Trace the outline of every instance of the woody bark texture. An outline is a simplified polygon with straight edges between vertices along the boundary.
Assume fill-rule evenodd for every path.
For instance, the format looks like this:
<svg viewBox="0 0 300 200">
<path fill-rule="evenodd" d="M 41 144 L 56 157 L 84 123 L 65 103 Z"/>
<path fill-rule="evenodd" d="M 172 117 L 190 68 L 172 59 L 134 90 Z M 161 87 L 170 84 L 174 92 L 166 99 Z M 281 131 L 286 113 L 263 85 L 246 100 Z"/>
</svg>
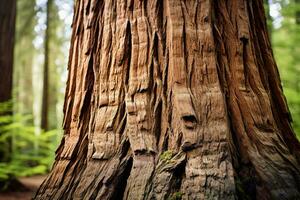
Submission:
<svg viewBox="0 0 300 200">
<path fill-rule="evenodd" d="M 290 125 L 291 118 L 282 89 L 278 72 L 273 56 L 267 32 L 262 0 L 185 0 L 77 0 L 75 8 L 69 65 L 69 74 L 65 99 L 64 136 L 58 149 L 53 169 L 36 194 L 35 199 L 122 199 L 127 200 L 158 199 L 300 199 L 300 146 Z"/>
</svg>

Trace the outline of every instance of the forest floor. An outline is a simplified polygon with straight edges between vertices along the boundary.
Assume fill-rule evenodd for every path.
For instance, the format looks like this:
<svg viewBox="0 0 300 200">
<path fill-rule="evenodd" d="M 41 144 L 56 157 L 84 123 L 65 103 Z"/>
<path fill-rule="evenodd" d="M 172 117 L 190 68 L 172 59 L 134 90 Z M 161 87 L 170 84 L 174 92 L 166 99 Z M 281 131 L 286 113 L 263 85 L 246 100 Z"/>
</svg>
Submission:
<svg viewBox="0 0 300 200">
<path fill-rule="evenodd" d="M 20 178 L 19 180 L 26 188 L 26 190 L 18 191 L 0 192 L 0 200 L 28 200 L 32 199 L 33 196 L 37 190 L 40 185 L 46 177 L 45 175 L 40 175 L 42 176 L 36 176 Z"/>
</svg>

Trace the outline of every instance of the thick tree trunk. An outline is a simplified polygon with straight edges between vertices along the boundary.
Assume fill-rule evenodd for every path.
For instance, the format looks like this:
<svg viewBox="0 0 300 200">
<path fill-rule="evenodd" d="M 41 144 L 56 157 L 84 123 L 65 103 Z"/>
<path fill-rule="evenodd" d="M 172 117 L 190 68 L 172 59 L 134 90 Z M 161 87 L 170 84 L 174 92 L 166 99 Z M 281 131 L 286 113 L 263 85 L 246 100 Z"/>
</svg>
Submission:
<svg viewBox="0 0 300 200">
<path fill-rule="evenodd" d="M 15 29 L 16 7 L 16 0 L 1 0 L 0 3 L 0 103 L 11 101 L 12 95 L 13 71 L 13 65 L 14 43 Z M 8 142 L 0 142 L 0 161 L 8 161 L 10 156 L 6 153 L 11 151 L 10 138 Z M 0 115 L 4 115 L 11 114 L 13 111 L 9 111 L 6 113 L 0 113 Z"/>
<path fill-rule="evenodd" d="M 76 3 L 70 54 L 69 73 L 65 99 L 64 137 L 57 151 L 56 161 L 50 174 L 37 192 L 36 199 L 169 199 L 233 199 L 237 198 L 264 199 L 300 199 L 300 186 L 299 144 L 290 125 L 290 116 L 282 90 L 279 76 L 268 38 L 262 0 L 244 0 L 228 1 L 196 0 L 186 1 L 174 0 L 154 1 L 122 0 L 114 1 L 80 0 Z"/>
</svg>

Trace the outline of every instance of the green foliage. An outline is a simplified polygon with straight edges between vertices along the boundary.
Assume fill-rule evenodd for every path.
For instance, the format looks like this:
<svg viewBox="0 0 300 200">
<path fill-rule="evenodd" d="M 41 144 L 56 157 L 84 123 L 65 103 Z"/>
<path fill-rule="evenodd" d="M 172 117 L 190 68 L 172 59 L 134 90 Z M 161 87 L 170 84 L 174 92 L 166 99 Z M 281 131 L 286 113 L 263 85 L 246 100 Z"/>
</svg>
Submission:
<svg viewBox="0 0 300 200">
<path fill-rule="evenodd" d="M 282 19 L 280 27 L 275 27 L 272 31 L 272 41 L 273 49 L 276 61 L 277 62 L 282 81 L 284 93 L 287 99 L 288 104 L 293 120 L 292 124 L 298 138 L 300 138 L 300 56 L 300 24 L 296 24 L 296 12 L 300 12 L 300 4 L 295 1 L 279 0 L 275 0 L 273 3 L 281 6 L 280 13 Z M 274 17 L 273 20 L 277 20 Z"/>
<path fill-rule="evenodd" d="M 160 160 L 164 161 L 168 161 L 171 160 L 172 156 L 173 158 L 173 152 L 170 150 L 163 152 L 160 156 Z"/>
<path fill-rule="evenodd" d="M 58 141 L 60 137 L 60 130 L 53 130 L 45 132 L 37 130 L 34 126 L 27 125 L 26 121 L 31 119 L 31 117 L 22 115 L 14 114 L 16 115 L 5 114 L 7 110 L 10 110 L 10 105 L 7 103 L 0 103 L 0 144 L 8 144 L 9 147 L 6 152 L 9 158 L 6 162 L 2 160 L 0 163 L 0 182 L 4 182 L 12 178 L 23 176 L 28 176 L 36 174 L 43 174 L 47 172 L 50 168 L 54 159 L 54 153 L 57 146 Z"/>
<path fill-rule="evenodd" d="M 296 22 L 297 15 L 299 15 L 300 9 L 300 3 L 294 0 L 293 1 L 285 0 L 277 0 L 269 1 L 265 0 L 266 13 L 269 17 L 267 18 L 268 20 L 269 30 L 272 40 L 273 49 L 276 61 L 278 65 L 279 70 L 283 86 L 283 90 L 286 97 L 291 114 L 292 114 L 293 122 L 292 124 L 298 138 L 300 138 L 300 57 L 297 55 L 300 55 L 300 24 Z M 273 5 L 273 12 L 267 8 L 271 8 Z M 268 14 L 273 13 L 272 17 Z M 276 26 L 272 27 L 273 23 Z M 275 6 L 277 9 L 274 10 Z"/>
<path fill-rule="evenodd" d="M 182 199 L 182 195 L 184 195 L 180 192 L 176 192 L 172 194 L 173 195 L 169 197 L 168 200 L 181 200 Z"/>
</svg>

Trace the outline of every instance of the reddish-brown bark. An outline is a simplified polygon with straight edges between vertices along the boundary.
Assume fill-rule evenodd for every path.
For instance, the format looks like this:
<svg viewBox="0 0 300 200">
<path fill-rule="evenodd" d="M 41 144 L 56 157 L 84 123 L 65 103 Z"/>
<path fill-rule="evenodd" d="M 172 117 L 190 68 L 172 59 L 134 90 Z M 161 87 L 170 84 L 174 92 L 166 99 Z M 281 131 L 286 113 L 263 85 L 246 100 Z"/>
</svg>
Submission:
<svg viewBox="0 0 300 200">
<path fill-rule="evenodd" d="M 299 144 L 290 125 L 290 116 L 282 90 L 279 77 L 267 33 L 262 0 L 245 0 L 227 1 L 197 0 L 185 1 L 177 0 L 151 1 L 119 0 L 115 1 L 79 0 L 76 4 L 70 53 L 69 74 L 65 99 L 64 137 L 57 151 L 56 161 L 50 174 L 38 191 L 35 199 L 174 199 L 178 198 L 187 199 L 295 199 L 300 198 Z"/>
</svg>

